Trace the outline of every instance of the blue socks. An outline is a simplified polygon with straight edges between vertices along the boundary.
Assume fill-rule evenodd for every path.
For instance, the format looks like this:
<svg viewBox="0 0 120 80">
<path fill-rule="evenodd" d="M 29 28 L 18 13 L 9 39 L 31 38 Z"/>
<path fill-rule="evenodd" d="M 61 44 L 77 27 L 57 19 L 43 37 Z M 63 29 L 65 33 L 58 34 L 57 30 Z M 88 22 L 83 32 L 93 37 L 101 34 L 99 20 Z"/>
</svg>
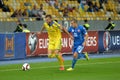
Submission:
<svg viewBox="0 0 120 80">
<path fill-rule="evenodd" d="M 75 58 L 73 58 L 72 63 L 72 67 L 73 69 L 76 63 L 78 58 L 79 59 L 82 58 L 85 58 L 85 54 L 84 53 L 80 53 L 79 52 L 78 57 L 77 59 Z"/>
<path fill-rule="evenodd" d="M 78 59 L 83 58 L 85 58 L 85 54 L 83 53 L 78 53 Z"/>
<path fill-rule="evenodd" d="M 75 65 L 77 61 L 77 59 L 75 58 L 73 58 L 72 63 L 72 67 L 73 69 Z"/>
</svg>

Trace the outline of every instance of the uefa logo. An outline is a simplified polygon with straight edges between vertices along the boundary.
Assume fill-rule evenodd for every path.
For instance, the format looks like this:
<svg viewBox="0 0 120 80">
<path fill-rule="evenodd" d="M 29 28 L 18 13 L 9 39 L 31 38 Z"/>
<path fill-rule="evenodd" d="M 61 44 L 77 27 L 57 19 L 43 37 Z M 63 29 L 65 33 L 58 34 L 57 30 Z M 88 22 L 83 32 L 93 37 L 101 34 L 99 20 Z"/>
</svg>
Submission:
<svg viewBox="0 0 120 80">
<path fill-rule="evenodd" d="M 30 33 L 28 39 L 28 44 L 30 51 L 31 54 L 34 54 L 34 52 L 37 47 L 37 43 L 38 41 L 36 33 Z"/>
<path fill-rule="evenodd" d="M 111 36 L 109 32 L 107 31 L 106 31 L 103 36 L 103 42 L 104 48 L 107 52 L 110 48 L 111 46 Z"/>
</svg>

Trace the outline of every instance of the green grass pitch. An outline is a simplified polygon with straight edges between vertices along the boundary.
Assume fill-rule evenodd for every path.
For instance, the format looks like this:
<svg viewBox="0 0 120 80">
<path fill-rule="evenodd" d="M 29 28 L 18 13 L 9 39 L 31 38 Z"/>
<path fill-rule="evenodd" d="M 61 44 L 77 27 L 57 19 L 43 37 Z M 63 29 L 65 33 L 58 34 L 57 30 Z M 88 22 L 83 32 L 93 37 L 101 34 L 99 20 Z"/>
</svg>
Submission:
<svg viewBox="0 0 120 80">
<path fill-rule="evenodd" d="M 30 63 L 31 67 L 32 68 L 28 71 L 23 71 L 21 70 L 22 64 L 5 65 L 1 65 L 0 68 L 0 80 L 120 80 L 120 57 L 115 57 L 117 58 L 104 58 L 90 59 L 89 61 L 83 60 L 84 59 L 78 61 L 74 70 L 75 71 L 67 72 L 66 70 L 64 71 L 59 71 L 58 61 L 57 63 L 57 61 L 53 62 L 46 62 L 34 63 Z M 71 60 L 66 60 L 65 63 L 65 68 L 69 68 L 71 64 Z"/>
</svg>

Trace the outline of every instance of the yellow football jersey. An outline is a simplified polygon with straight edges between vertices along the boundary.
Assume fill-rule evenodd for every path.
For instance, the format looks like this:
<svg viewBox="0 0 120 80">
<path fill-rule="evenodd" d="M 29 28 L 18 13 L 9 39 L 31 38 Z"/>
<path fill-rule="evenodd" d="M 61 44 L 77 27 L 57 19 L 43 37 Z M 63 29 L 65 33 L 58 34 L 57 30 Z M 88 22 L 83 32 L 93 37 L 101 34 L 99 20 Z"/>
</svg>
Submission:
<svg viewBox="0 0 120 80">
<path fill-rule="evenodd" d="M 55 21 L 54 21 L 50 24 L 46 23 L 45 21 L 44 26 L 45 27 L 48 33 L 49 40 L 51 40 L 60 39 L 61 37 L 61 31 L 59 27 L 61 25 Z"/>
</svg>

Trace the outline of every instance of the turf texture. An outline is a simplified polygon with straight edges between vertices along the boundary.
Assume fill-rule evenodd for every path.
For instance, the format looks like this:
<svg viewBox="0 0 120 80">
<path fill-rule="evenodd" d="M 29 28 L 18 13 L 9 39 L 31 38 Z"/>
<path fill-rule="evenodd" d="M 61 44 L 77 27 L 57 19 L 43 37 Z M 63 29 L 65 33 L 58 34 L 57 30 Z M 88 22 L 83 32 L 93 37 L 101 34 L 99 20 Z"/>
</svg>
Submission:
<svg viewBox="0 0 120 80">
<path fill-rule="evenodd" d="M 71 71 L 69 72 L 65 70 L 63 71 L 59 71 L 59 65 L 57 61 L 49 62 L 32 63 L 29 63 L 31 67 L 31 69 L 27 71 L 23 71 L 21 70 L 22 66 L 22 64 L 1 65 L 0 68 L 0 80 L 120 80 L 120 57 L 116 57 L 114 58 L 97 58 L 91 59 L 88 61 L 87 61 L 83 59 L 78 61 L 75 67 L 74 71 Z M 65 63 L 65 67 L 66 69 L 70 67 L 71 63 L 71 60 L 66 60 Z"/>
</svg>

